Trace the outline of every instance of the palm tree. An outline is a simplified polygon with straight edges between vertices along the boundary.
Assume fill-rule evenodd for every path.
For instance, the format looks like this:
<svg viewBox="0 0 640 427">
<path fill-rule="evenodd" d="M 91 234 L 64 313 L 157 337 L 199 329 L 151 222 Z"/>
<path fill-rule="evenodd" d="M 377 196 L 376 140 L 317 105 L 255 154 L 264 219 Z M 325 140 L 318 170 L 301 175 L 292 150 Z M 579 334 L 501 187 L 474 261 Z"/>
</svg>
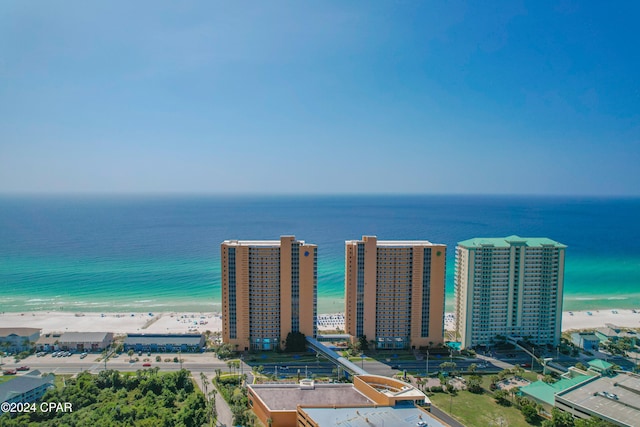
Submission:
<svg viewBox="0 0 640 427">
<path fill-rule="evenodd" d="M 512 399 L 512 403 L 513 402 L 515 397 L 519 391 L 519 387 L 512 387 L 509 391 L 511 395 Z"/>
<path fill-rule="evenodd" d="M 200 373 L 200 377 L 203 387 L 205 396 L 207 396 L 208 387 L 207 378 L 203 371 Z"/>
<path fill-rule="evenodd" d="M 218 393 L 217 388 L 216 390 L 215 387 L 210 391 L 212 406 L 212 414 L 214 421 L 217 421 L 217 416 L 216 395 Z"/>
</svg>

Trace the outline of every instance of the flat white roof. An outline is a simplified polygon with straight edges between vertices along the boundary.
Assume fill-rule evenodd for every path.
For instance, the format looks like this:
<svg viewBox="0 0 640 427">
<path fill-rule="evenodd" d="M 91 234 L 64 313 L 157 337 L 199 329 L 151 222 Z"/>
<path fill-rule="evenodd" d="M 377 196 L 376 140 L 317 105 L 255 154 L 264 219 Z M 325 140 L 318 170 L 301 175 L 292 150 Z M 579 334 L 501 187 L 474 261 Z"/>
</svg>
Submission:
<svg viewBox="0 0 640 427">
<path fill-rule="evenodd" d="M 231 246 L 267 246 L 280 247 L 280 241 L 278 240 L 226 240 L 222 243 Z"/>
<path fill-rule="evenodd" d="M 446 246 L 443 244 L 433 243 L 429 241 L 425 240 L 378 240 L 376 243 L 378 247 L 404 247 L 427 246 Z M 364 240 L 347 240 L 345 244 L 351 244 L 364 243 Z"/>
<path fill-rule="evenodd" d="M 383 240 L 377 242 L 377 246 L 394 246 L 392 247 L 401 246 L 431 246 L 435 245 L 431 242 L 426 240 L 417 240 L 413 241 L 403 240 Z"/>
<path fill-rule="evenodd" d="M 270 247 L 281 247 L 281 240 L 226 240 L 222 243 L 229 246 L 247 246 Z M 305 240 L 293 240 L 297 243 L 308 246 L 316 246 L 314 245 L 305 243 Z"/>
</svg>

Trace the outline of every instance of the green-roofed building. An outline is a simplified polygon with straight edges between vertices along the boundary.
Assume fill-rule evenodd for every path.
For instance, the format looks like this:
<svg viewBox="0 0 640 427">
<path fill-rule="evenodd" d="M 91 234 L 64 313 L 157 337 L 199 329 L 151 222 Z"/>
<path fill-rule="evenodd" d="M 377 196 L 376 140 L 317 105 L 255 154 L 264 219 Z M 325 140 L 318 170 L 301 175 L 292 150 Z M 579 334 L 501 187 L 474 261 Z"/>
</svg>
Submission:
<svg viewBox="0 0 640 427">
<path fill-rule="evenodd" d="M 612 370 L 613 366 L 614 365 L 606 361 L 599 359 L 595 359 L 588 362 L 589 368 L 603 375 L 608 375 Z"/>
<path fill-rule="evenodd" d="M 459 242 L 456 249 L 455 280 L 457 333 L 463 348 L 481 345 L 490 345 L 497 335 L 523 337 L 538 345 L 558 345 L 561 333 L 562 303 L 564 280 L 564 262 L 566 245 L 544 237 L 526 238 L 514 235 L 500 238 L 475 238 Z"/>
<path fill-rule="evenodd" d="M 520 388 L 520 391 L 523 396 L 541 404 L 546 412 L 550 415 L 555 403 L 555 395 L 560 392 L 567 390 L 584 382 L 592 379 L 597 375 L 586 375 L 573 373 L 563 378 L 552 384 L 545 383 L 544 381 L 537 381 Z"/>
</svg>

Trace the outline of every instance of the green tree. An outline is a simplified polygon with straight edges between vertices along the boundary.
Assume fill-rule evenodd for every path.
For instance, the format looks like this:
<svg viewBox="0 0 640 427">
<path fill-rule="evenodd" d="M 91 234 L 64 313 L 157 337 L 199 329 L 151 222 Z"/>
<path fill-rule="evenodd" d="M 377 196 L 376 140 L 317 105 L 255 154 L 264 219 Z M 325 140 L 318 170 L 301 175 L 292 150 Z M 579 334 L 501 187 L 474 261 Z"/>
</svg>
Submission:
<svg viewBox="0 0 640 427">
<path fill-rule="evenodd" d="M 509 400 L 508 399 L 509 393 L 505 390 L 499 390 L 494 393 L 494 398 L 497 403 L 503 406 L 509 406 L 510 404 Z"/>
<path fill-rule="evenodd" d="M 289 332 L 286 338 L 285 343 L 285 352 L 291 353 L 294 352 L 301 352 L 305 351 L 306 345 L 306 338 L 304 334 L 300 332 Z"/>
<path fill-rule="evenodd" d="M 230 358 L 233 354 L 233 347 L 229 344 L 221 344 L 223 345 L 219 346 L 216 352 L 217 356 L 221 359 L 225 359 Z"/>
<path fill-rule="evenodd" d="M 582 363 L 581 362 L 577 362 L 574 367 L 583 371 L 587 371 L 588 368 Z"/>
<path fill-rule="evenodd" d="M 363 335 L 358 338 L 359 344 L 359 348 L 361 352 L 365 352 L 369 350 L 369 343 L 366 336 L 367 335 Z"/>
<path fill-rule="evenodd" d="M 615 427 L 615 424 L 593 417 L 586 419 L 575 419 L 574 422 L 575 427 Z"/>
<path fill-rule="evenodd" d="M 552 408 L 552 419 L 547 421 L 543 422 L 542 427 L 573 427 L 575 426 L 573 417 L 570 413 L 562 411 L 556 408 Z"/>
<path fill-rule="evenodd" d="M 482 378 L 478 375 L 471 375 L 467 380 L 467 390 L 472 393 L 479 394 L 483 392 L 482 383 Z"/>
<path fill-rule="evenodd" d="M 538 419 L 539 418 L 537 409 L 534 405 L 530 404 L 526 404 L 521 407 L 521 411 L 526 421 L 530 424 L 531 424 L 535 423 Z"/>
</svg>

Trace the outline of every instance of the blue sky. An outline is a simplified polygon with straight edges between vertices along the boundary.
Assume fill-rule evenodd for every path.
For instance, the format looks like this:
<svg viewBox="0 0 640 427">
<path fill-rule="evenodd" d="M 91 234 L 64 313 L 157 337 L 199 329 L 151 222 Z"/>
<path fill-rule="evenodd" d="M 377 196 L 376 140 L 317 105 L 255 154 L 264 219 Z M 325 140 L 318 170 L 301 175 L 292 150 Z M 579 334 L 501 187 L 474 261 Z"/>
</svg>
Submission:
<svg viewBox="0 0 640 427">
<path fill-rule="evenodd" d="M 389 1 L 263 2 L 92 2 L 0 1 L 0 193 L 428 193 L 555 194 L 640 196 L 640 34 L 637 29 L 640 2 L 623 1 L 610 4 L 592 1 L 470 2 Z"/>
</svg>

